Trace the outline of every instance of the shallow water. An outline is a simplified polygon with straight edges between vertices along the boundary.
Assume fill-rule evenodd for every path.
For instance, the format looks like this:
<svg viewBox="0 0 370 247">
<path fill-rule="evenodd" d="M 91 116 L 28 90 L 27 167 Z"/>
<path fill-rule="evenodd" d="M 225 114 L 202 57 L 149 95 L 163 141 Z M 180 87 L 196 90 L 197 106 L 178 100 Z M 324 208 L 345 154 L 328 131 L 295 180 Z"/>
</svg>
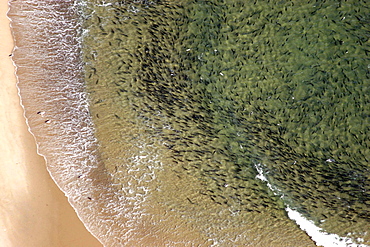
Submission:
<svg viewBox="0 0 370 247">
<path fill-rule="evenodd" d="M 314 3 L 275 1 L 184 1 L 175 2 L 127 1 L 46 2 L 12 3 L 11 14 L 17 47 L 14 52 L 20 91 L 30 127 L 38 142 L 40 153 L 46 156 L 49 170 L 57 183 L 66 194 L 89 230 L 107 246 L 210 246 L 314 246 L 314 241 L 288 217 L 287 209 L 293 209 L 325 231 L 358 243 L 370 244 L 368 235 L 370 194 L 369 189 L 369 75 L 369 9 L 365 2 L 358 1 L 341 3 L 330 1 Z"/>
</svg>

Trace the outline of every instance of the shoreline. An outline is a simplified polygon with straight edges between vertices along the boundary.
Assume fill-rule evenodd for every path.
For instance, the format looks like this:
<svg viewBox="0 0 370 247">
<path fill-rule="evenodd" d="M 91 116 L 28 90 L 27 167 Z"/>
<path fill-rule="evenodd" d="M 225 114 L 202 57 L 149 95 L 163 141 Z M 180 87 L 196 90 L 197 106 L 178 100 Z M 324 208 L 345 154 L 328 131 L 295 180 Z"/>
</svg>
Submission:
<svg viewBox="0 0 370 247">
<path fill-rule="evenodd" d="M 8 8 L 8 0 L 0 0 L 0 38 L 2 42 L 0 49 L 0 80 L 2 84 L 0 108 L 0 135 L 2 139 L 0 143 L 0 149 L 2 154 L 0 158 L 0 188 L 3 192 L 0 202 L 0 242 L 7 246 L 77 246 L 86 246 L 97 247 L 103 245 L 88 232 L 67 200 L 65 196 L 59 189 L 50 176 L 43 157 L 37 154 L 36 144 L 34 138 L 28 129 L 18 94 L 14 72 L 14 67 L 10 58 L 13 47 L 13 40 L 10 32 L 9 21 L 6 15 Z"/>
</svg>

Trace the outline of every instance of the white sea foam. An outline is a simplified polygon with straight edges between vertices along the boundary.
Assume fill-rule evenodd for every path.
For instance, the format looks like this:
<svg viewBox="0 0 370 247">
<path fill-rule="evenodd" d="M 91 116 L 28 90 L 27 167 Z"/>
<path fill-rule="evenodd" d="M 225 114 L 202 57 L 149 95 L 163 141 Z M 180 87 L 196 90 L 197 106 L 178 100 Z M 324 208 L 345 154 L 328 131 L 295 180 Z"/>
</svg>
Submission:
<svg viewBox="0 0 370 247">
<path fill-rule="evenodd" d="M 289 207 L 285 207 L 288 214 L 289 218 L 296 222 L 302 230 L 306 231 L 309 236 L 313 239 L 318 246 L 332 247 L 336 246 L 341 247 L 366 247 L 367 245 L 362 244 L 354 243 L 352 239 L 347 237 L 341 237 L 336 234 L 332 234 L 324 232 L 321 228 L 316 226 L 313 222 L 305 218 L 298 212 L 294 210 Z M 357 242 L 363 242 L 363 239 L 357 239 Z"/>
<path fill-rule="evenodd" d="M 288 206 L 285 209 L 288 214 L 289 218 L 295 222 L 301 229 L 305 231 L 318 246 L 331 247 L 337 247 L 335 246 L 342 247 L 367 247 L 367 245 L 361 244 L 357 244 L 365 241 L 358 238 L 356 243 L 349 237 L 340 237 L 339 235 L 325 232 L 324 230 L 317 226 L 311 221 L 307 219 L 301 214 L 297 211 Z M 265 182 L 275 195 L 279 195 L 282 198 L 284 198 L 284 194 L 275 186 L 270 183 L 269 182 L 264 172 L 262 164 L 255 164 L 255 167 L 258 173 L 256 177 L 258 179 Z"/>
<path fill-rule="evenodd" d="M 89 111 L 89 107 L 82 78 L 82 63 L 80 59 L 81 41 L 77 34 L 81 31 L 81 26 L 76 17 L 78 13 L 78 1 L 42 1 L 26 0 L 24 1 L 11 1 L 8 15 L 11 20 L 11 24 L 15 41 L 14 55 L 13 59 L 17 70 L 18 88 L 30 132 L 34 135 L 37 143 L 38 153 L 44 157 L 50 174 L 58 186 L 66 195 L 80 218 L 91 232 L 96 236 L 96 224 L 93 216 L 104 203 L 103 198 L 111 197 L 112 192 L 107 189 L 102 193 L 103 185 L 97 186 L 92 177 L 98 173 L 98 163 L 96 153 L 97 141 L 94 135 L 94 130 Z M 102 204 L 98 205 L 94 197 L 88 200 L 92 194 L 96 194 L 102 194 Z M 112 206 L 107 204 L 107 208 Z"/>
</svg>

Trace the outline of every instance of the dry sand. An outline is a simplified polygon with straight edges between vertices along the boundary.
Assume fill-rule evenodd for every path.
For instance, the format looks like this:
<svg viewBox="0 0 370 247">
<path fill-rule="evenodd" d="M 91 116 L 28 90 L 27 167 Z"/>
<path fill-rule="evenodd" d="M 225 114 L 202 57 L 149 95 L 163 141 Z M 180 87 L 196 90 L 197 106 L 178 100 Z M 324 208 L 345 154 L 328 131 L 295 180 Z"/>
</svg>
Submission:
<svg viewBox="0 0 370 247">
<path fill-rule="evenodd" d="M 64 195 L 55 184 L 47 172 L 44 159 L 37 154 L 34 138 L 29 132 L 24 118 L 17 91 L 13 65 L 9 56 L 13 47 L 13 43 L 6 14 L 8 8 L 7 0 L 0 0 L 0 194 L 0 246 L 5 247 L 45 247 L 57 247 L 61 246 L 70 247 L 89 247 L 102 246 L 84 227 L 80 221 Z"/>
</svg>

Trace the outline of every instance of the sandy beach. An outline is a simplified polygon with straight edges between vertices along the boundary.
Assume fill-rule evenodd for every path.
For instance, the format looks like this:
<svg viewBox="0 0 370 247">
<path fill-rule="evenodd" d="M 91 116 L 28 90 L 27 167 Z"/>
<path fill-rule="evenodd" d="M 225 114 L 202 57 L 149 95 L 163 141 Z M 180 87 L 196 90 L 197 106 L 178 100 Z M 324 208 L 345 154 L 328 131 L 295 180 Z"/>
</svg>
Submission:
<svg viewBox="0 0 370 247">
<path fill-rule="evenodd" d="M 3 247 L 15 246 L 20 247 L 45 247 L 57 247 L 61 246 L 76 247 L 86 246 L 91 247 L 102 246 L 85 228 L 77 216 L 64 195 L 57 187 L 47 171 L 44 159 L 37 154 L 35 140 L 28 130 L 18 95 L 14 73 L 14 68 L 10 57 L 13 47 L 13 43 L 9 27 L 9 21 L 6 14 L 8 8 L 7 0 L 0 0 L 0 81 L 1 85 L 0 96 L 0 189 L 1 193 L 0 204 L 0 242 Z"/>
</svg>

